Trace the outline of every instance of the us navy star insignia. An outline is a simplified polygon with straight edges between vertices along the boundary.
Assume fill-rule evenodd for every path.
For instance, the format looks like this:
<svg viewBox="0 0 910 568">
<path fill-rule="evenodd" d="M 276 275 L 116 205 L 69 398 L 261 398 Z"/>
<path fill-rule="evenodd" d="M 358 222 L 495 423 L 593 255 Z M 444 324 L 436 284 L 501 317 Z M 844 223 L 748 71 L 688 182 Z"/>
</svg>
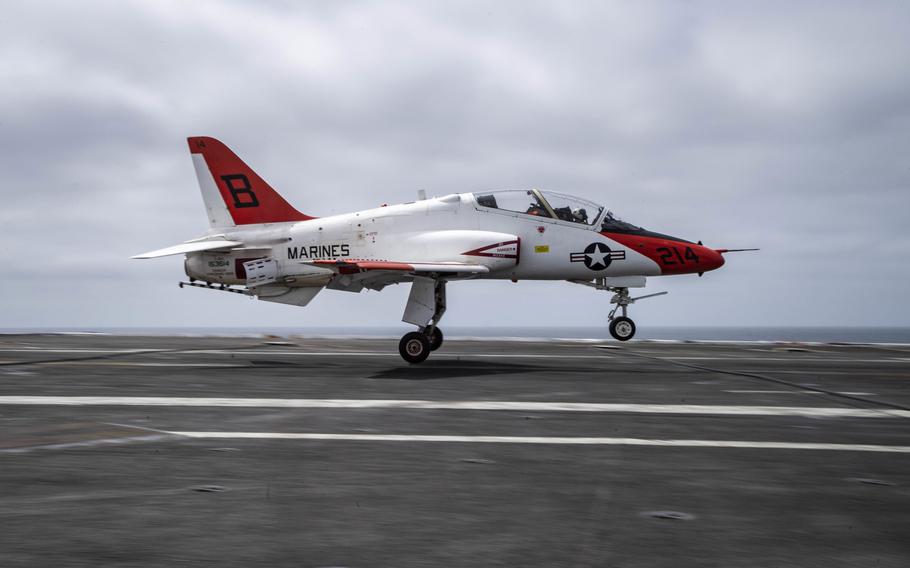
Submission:
<svg viewBox="0 0 910 568">
<path fill-rule="evenodd" d="M 625 250 L 613 251 L 604 243 L 596 242 L 589 245 L 585 248 L 583 252 L 576 252 L 570 253 L 570 262 L 583 262 L 587 268 L 596 271 L 605 269 L 610 266 L 613 260 L 621 260 L 625 259 Z"/>
</svg>

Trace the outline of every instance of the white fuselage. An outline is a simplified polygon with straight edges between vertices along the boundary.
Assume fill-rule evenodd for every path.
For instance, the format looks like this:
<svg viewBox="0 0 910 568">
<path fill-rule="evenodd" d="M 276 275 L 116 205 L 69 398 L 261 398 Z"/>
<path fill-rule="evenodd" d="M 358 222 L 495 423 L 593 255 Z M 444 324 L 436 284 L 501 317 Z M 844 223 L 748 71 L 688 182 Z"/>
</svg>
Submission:
<svg viewBox="0 0 910 568">
<path fill-rule="evenodd" d="M 189 275 L 199 277 L 199 268 L 224 267 L 222 276 L 214 279 L 209 271 L 207 280 L 228 283 L 242 283 L 242 275 L 232 274 L 236 258 L 272 257 L 289 273 L 296 266 L 317 260 L 347 259 L 413 262 L 477 262 L 477 257 L 461 254 L 476 247 L 495 243 L 497 238 L 519 238 L 519 261 L 499 262 L 495 259 L 484 259 L 491 271 L 478 277 L 495 279 L 582 280 L 603 277 L 660 275 L 660 268 L 653 260 L 597 232 L 600 224 L 589 225 L 479 206 L 471 193 L 454 195 L 292 223 L 275 223 L 219 229 L 218 234 L 230 240 L 243 242 L 247 250 L 227 253 L 197 253 L 188 257 L 188 271 L 194 261 L 200 265 Z M 622 252 L 622 261 L 612 262 L 602 270 L 593 270 L 577 259 L 591 243 L 603 243 L 615 254 Z"/>
</svg>

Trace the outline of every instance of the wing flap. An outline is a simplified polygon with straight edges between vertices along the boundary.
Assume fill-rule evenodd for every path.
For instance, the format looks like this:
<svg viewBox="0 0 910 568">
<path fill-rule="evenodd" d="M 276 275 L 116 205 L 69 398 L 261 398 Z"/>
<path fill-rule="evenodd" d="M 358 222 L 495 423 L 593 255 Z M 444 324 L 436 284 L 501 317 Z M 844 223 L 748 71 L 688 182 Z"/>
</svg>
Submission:
<svg viewBox="0 0 910 568">
<path fill-rule="evenodd" d="M 371 271 L 382 271 L 416 273 L 437 272 L 435 273 L 476 274 L 489 272 L 489 268 L 481 265 L 452 262 L 433 263 L 413 262 L 403 262 L 379 260 L 354 260 L 340 259 L 338 260 L 314 260 L 310 264 L 332 269 L 341 274 L 352 274 Z"/>
</svg>

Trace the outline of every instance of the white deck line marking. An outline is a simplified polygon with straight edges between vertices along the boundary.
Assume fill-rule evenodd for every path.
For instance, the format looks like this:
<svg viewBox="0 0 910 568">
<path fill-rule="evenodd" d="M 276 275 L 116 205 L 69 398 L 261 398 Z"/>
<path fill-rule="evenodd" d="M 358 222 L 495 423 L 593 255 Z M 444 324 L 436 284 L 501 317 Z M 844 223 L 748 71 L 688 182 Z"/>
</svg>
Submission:
<svg viewBox="0 0 910 568">
<path fill-rule="evenodd" d="M 20 349 L 0 348 L 0 352 L 7 353 L 70 353 L 93 354 L 132 353 L 154 353 L 162 351 L 170 351 L 166 349 L 102 349 L 80 348 L 60 348 L 46 349 L 40 348 Z"/>
<path fill-rule="evenodd" d="M 91 447 L 101 445 L 122 445 L 137 442 L 148 442 L 165 440 L 176 435 L 166 431 L 164 434 L 115 438 L 107 438 L 69 442 L 0 449 L 0 453 L 25 453 L 37 450 L 53 450 Z"/>
<path fill-rule="evenodd" d="M 489 436 L 433 435 L 352 434 L 302 433 L 268 432 L 210 432 L 174 431 L 169 434 L 192 438 L 215 439 L 270 439 L 393 442 L 446 442 L 469 443 L 551 444 L 568 445 L 611 445 L 636 446 L 745 448 L 770 449 L 820 450 L 910 453 L 910 446 L 893 446 L 861 444 L 807 443 L 719 440 L 677 440 L 626 438 Z"/>
<path fill-rule="evenodd" d="M 830 393 L 818 391 L 810 391 L 793 389 L 795 390 L 724 390 L 723 392 L 731 393 L 750 394 L 804 394 L 821 395 L 830 394 Z M 840 391 L 835 393 L 836 394 L 852 396 L 877 396 L 877 393 L 865 392 L 860 392 Z"/>
<path fill-rule="evenodd" d="M 765 357 L 743 356 L 653 356 L 654 358 L 675 361 L 721 361 L 780 362 L 798 363 L 813 362 L 840 363 L 906 363 L 907 360 L 896 358 L 866 359 L 861 359 L 838 357 Z"/>
<path fill-rule="evenodd" d="M 204 363 L 169 363 L 147 362 L 111 361 L 107 360 L 103 361 L 92 360 L 88 361 L 83 361 L 49 362 L 43 363 L 43 365 L 72 365 L 76 364 L 83 365 L 110 366 L 135 367 L 198 367 L 237 368 L 250 368 L 247 364 Z"/>
<path fill-rule="evenodd" d="M 172 397 L 69 396 L 0 396 L 0 405 L 97 406 L 138 406 L 267 408 L 402 409 L 526 411 L 596 412 L 667 414 L 793 416 L 829 418 L 910 418 L 910 411 L 893 409 L 834 408 L 826 407 L 695 405 L 556 402 L 507 401 L 457 401 L 366 399 L 301 399 L 253 398 Z"/>
</svg>

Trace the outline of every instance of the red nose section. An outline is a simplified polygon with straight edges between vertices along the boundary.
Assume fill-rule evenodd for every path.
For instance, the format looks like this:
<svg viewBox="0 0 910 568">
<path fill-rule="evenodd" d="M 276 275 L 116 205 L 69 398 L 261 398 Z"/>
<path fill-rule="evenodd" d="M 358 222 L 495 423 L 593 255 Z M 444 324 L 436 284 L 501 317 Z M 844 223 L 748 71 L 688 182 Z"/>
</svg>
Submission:
<svg viewBox="0 0 910 568">
<path fill-rule="evenodd" d="M 725 261 L 723 255 L 716 250 L 703 246 L 699 246 L 699 249 L 703 252 L 706 264 L 706 271 L 717 269 L 724 265 Z"/>
<path fill-rule="evenodd" d="M 669 236 L 653 234 L 649 235 L 602 232 L 604 236 L 616 241 L 656 262 L 664 275 L 675 274 L 701 273 L 717 269 L 723 265 L 725 261 L 722 255 L 717 251 L 705 246 Z"/>
</svg>

